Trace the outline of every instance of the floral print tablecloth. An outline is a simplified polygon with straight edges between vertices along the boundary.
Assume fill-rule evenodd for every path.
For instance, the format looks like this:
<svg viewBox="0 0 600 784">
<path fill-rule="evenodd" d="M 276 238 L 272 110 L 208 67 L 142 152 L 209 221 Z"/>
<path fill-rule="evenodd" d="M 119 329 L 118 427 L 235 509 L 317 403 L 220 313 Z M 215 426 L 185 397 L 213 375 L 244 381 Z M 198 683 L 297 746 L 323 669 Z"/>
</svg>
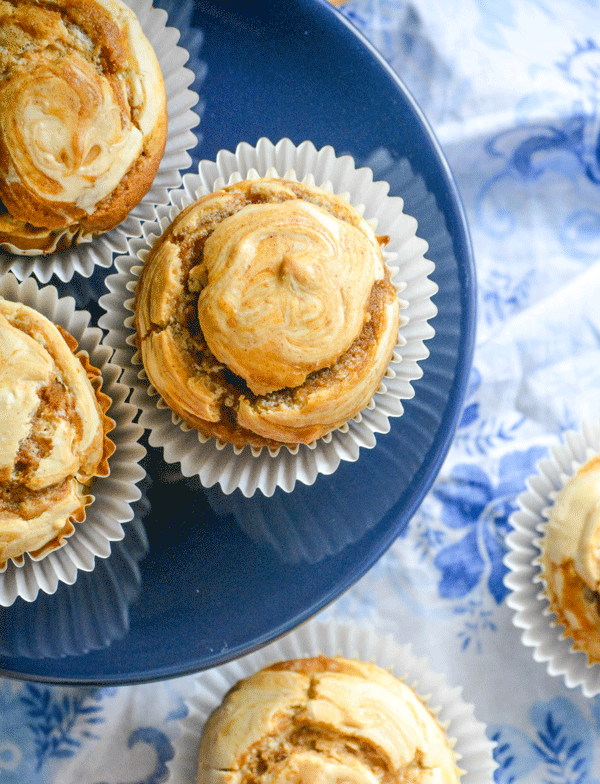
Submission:
<svg viewBox="0 0 600 784">
<path fill-rule="evenodd" d="M 518 495 L 538 461 L 567 431 L 600 416 L 600 2 L 594 0 L 349 0 L 340 9 L 374 44 L 404 80 L 429 119 L 453 169 L 470 222 L 478 275 L 478 329 L 475 356 L 465 408 L 452 448 L 433 487 L 405 533 L 356 585 L 323 612 L 321 616 L 364 621 L 411 644 L 454 684 L 459 684 L 496 743 L 497 784 L 597 784 L 600 780 L 600 696 L 589 699 L 548 674 L 522 643 L 505 600 L 505 539 Z M 74 689 L 0 679 L 0 784 L 155 784 L 165 780 L 189 683 L 184 679 L 135 687 Z"/>
</svg>

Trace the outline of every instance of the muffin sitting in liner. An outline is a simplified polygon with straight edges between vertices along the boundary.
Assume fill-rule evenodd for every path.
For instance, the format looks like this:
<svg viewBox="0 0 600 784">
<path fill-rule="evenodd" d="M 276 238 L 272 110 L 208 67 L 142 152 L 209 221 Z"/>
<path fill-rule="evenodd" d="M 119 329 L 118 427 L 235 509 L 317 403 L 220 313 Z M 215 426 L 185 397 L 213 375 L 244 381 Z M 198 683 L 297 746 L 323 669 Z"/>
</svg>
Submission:
<svg viewBox="0 0 600 784">
<path fill-rule="evenodd" d="M 220 706 L 211 714 L 204 727 L 199 747 L 197 784 L 309 784 L 341 782 L 348 784 L 375 784 L 379 782 L 422 784 L 456 784 L 461 776 L 451 746 L 438 722 L 411 688 L 380 667 L 353 659 L 321 656 L 276 663 L 239 682 L 228 692 Z"/>
<path fill-rule="evenodd" d="M 273 177 L 241 181 L 200 198 L 180 213 L 152 247 L 137 287 L 135 309 L 137 343 L 148 379 L 167 404 L 184 422 L 208 436 L 239 446 L 277 446 L 312 442 L 348 421 L 369 404 L 387 369 L 398 339 L 399 299 L 380 249 L 390 238 L 376 236 L 370 226 L 346 200 L 315 186 Z"/>
<path fill-rule="evenodd" d="M 158 60 L 135 15 L 119 0 L 0 0 L 0 247 L 13 251 L 45 254 L 71 246 L 119 225 L 150 189 L 165 149 L 167 126 L 166 93 Z"/>
<path fill-rule="evenodd" d="M 74 529 L 73 523 L 85 520 L 86 508 L 93 500 L 90 491 L 94 478 L 109 475 L 108 459 L 115 447 L 106 435 L 115 425 L 106 415 L 111 401 L 101 390 L 101 373 L 91 365 L 85 352 L 76 353 L 78 344 L 71 335 L 28 306 L 0 299 L 0 568 L 4 568 L 8 559 L 22 563 L 24 552 L 38 558 L 61 546 Z"/>
<path fill-rule="evenodd" d="M 550 508 L 541 543 L 542 551 L 540 559 L 542 570 L 541 576 L 545 583 L 551 609 L 557 616 L 557 621 L 565 627 L 565 635 L 573 639 L 573 648 L 587 652 L 589 662 L 600 662 L 600 454 L 586 463 L 565 485 L 557 495 L 554 505 Z"/>
</svg>

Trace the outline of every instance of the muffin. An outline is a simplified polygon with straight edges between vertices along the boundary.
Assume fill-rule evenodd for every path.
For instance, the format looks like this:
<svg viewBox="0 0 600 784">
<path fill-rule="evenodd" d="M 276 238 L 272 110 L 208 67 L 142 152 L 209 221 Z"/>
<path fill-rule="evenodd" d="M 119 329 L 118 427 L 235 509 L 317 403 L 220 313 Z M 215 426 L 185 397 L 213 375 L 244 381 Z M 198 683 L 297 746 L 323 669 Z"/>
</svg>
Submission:
<svg viewBox="0 0 600 784">
<path fill-rule="evenodd" d="M 218 484 L 226 495 L 239 490 L 246 498 L 259 492 L 268 497 L 279 491 L 292 492 L 298 483 L 312 485 L 320 475 L 332 475 L 343 462 L 355 462 L 364 451 L 378 445 L 378 434 L 388 433 L 404 412 L 403 401 L 415 396 L 413 381 L 423 376 L 422 362 L 430 355 L 426 343 L 436 334 L 432 321 L 437 312 L 434 299 L 439 287 L 431 278 L 436 266 L 427 256 L 428 242 L 418 234 L 417 219 L 404 211 L 404 197 L 390 195 L 390 183 L 374 179 L 372 169 L 357 166 L 351 155 L 338 156 L 331 146 L 318 149 L 308 139 L 297 145 L 285 137 L 275 143 L 262 137 L 254 147 L 243 141 L 233 150 L 220 150 L 214 161 L 200 160 L 197 172 L 185 174 L 181 188 L 169 192 L 170 205 L 156 206 L 156 219 L 143 225 L 143 237 L 129 237 L 127 254 L 114 258 L 116 272 L 105 280 L 108 292 L 99 300 L 106 313 L 99 322 L 107 331 L 106 342 L 115 349 L 115 359 L 124 369 L 122 380 L 132 388 L 131 400 L 140 410 L 139 422 L 148 432 L 149 444 L 162 449 L 166 463 L 179 463 L 184 477 L 198 476 L 203 488 Z M 181 384 L 161 381 L 165 362 L 160 362 L 158 375 L 145 370 L 142 358 L 141 316 L 147 324 L 158 323 L 148 304 L 142 304 L 142 284 L 187 293 L 175 270 L 152 283 L 147 261 L 155 245 L 193 202 L 247 180 L 284 180 L 340 196 L 383 239 L 389 237 L 389 244 L 378 243 L 399 303 L 400 319 L 391 358 L 380 383 L 367 405 L 341 425 L 316 438 L 327 426 L 325 419 L 299 426 L 294 405 L 319 379 L 333 381 L 335 374 L 317 371 L 307 374 L 307 387 L 287 387 L 264 396 L 274 410 L 270 421 L 285 431 L 285 441 L 238 424 L 233 406 L 245 395 L 251 415 L 266 409 L 243 380 L 216 359 L 196 326 L 196 344 L 183 337 L 169 361 L 172 366 L 182 365 Z M 206 395 L 205 406 L 209 408 L 216 387 L 207 391 L 202 376 L 208 368 L 210 382 L 215 382 L 217 366 L 232 395 L 223 399 L 224 422 L 207 419 L 194 410 L 197 397 Z M 412 201 L 422 203 L 424 188 L 406 161 L 406 180 L 395 180 L 394 187 Z M 172 389 L 174 397 L 192 398 L 190 422 L 197 421 L 209 434 L 185 420 L 153 384 Z M 195 392 L 191 396 L 185 367 L 192 357 Z M 190 323 L 200 323 L 191 295 Z M 183 300 L 175 298 L 165 307 L 180 306 Z M 285 428 L 286 409 L 290 409 L 292 422 Z M 306 442 L 289 442 L 301 435 Z M 201 277 L 193 285 L 205 286 Z"/>
<path fill-rule="evenodd" d="M 540 560 L 542 568 L 541 576 L 544 581 L 551 610 L 556 614 L 558 623 L 565 627 L 565 635 L 573 640 L 574 649 L 584 651 L 591 663 L 600 661 L 600 454 L 587 461 L 556 495 L 555 501 L 548 511 L 548 518 L 540 545 L 542 549 Z"/>
<path fill-rule="evenodd" d="M 0 0 L 0 247 L 15 252 L 48 254 L 87 240 L 120 224 L 150 189 L 165 149 L 167 126 L 166 93 L 158 61 L 133 12 L 120 0 L 48 0 L 42 4 L 33 0 Z"/>
<path fill-rule="evenodd" d="M 4 568 L 8 559 L 23 563 L 24 553 L 39 558 L 60 547 L 74 531 L 74 524 L 85 519 L 87 506 L 93 501 L 90 491 L 95 478 L 109 476 L 108 460 L 115 446 L 106 434 L 114 428 L 114 422 L 106 414 L 111 401 L 102 391 L 100 371 L 90 363 L 87 354 L 77 351 L 77 342 L 69 333 L 29 306 L 0 298 L 0 569 Z"/>
<path fill-rule="evenodd" d="M 374 784 L 379 781 L 456 783 L 460 777 L 453 752 L 443 730 L 426 706 L 406 684 L 375 664 L 341 657 L 319 656 L 278 662 L 238 682 L 226 695 L 222 703 L 210 716 L 204 727 L 199 746 L 197 784 L 245 784 L 251 782 L 305 783 L 342 781 L 355 784 Z"/>
<path fill-rule="evenodd" d="M 137 345 L 148 379 L 166 403 L 187 425 L 210 437 L 235 446 L 270 447 L 311 443 L 347 422 L 368 405 L 385 374 L 398 339 L 400 301 L 381 252 L 389 237 L 378 236 L 358 212 L 344 199 L 314 185 L 268 176 L 237 182 L 199 198 L 180 213 L 154 244 L 144 265 L 136 291 L 135 320 Z"/>
</svg>

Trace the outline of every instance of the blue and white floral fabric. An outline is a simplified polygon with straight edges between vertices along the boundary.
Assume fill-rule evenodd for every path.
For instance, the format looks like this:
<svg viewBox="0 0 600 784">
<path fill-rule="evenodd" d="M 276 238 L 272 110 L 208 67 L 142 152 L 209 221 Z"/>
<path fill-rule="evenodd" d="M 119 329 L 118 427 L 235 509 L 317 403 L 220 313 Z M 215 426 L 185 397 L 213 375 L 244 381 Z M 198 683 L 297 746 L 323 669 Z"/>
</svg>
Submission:
<svg viewBox="0 0 600 784">
<path fill-rule="evenodd" d="M 515 499 L 540 458 L 564 431 L 599 416 L 600 388 L 600 1 L 590 0 L 349 0 L 341 11 L 369 38 L 404 80 L 432 124 L 454 172 L 467 211 L 476 258 L 479 293 L 477 342 L 469 392 L 461 423 L 442 471 L 407 531 L 365 576 L 322 614 L 326 617 L 367 620 L 381 633 L 401 634 L 452 684 L 462 684 L 464 698 L 475 705 L 477 718 L 487 723 L 489 738 L 496 740 L 497 784 L 598 784 L 600 780 L 600 696 L 589 700 L 549 675 L 522 644 L 505 599 L 503 555 Z M 165 780 L 189 679 L 114 689 L 72 689 L 0 680 L 0 784 L 156 784 Z"/>
</svg>

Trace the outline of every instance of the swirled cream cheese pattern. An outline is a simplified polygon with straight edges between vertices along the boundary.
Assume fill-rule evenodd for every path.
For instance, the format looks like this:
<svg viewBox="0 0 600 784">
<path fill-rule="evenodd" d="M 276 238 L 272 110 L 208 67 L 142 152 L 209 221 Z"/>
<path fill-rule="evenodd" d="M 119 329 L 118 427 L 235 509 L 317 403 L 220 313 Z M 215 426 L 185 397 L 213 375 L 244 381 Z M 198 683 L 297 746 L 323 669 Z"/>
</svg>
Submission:
<svg viewBox="0 0 600 784">
<path fill-rule="evenodd" d="M 118 0 L 83 0 L 79 2 L 18 3 L 4 0 L 0 2 L 0 181 L 0 198 L 5 209 L 0 215 L 0 242 L 13 249 L 49 251 L 110 229 L 123 220 L 151 186 L 164 150 L 167 124 L 165 91 L 158 61 L 134 14 Z"/>
</svg>

